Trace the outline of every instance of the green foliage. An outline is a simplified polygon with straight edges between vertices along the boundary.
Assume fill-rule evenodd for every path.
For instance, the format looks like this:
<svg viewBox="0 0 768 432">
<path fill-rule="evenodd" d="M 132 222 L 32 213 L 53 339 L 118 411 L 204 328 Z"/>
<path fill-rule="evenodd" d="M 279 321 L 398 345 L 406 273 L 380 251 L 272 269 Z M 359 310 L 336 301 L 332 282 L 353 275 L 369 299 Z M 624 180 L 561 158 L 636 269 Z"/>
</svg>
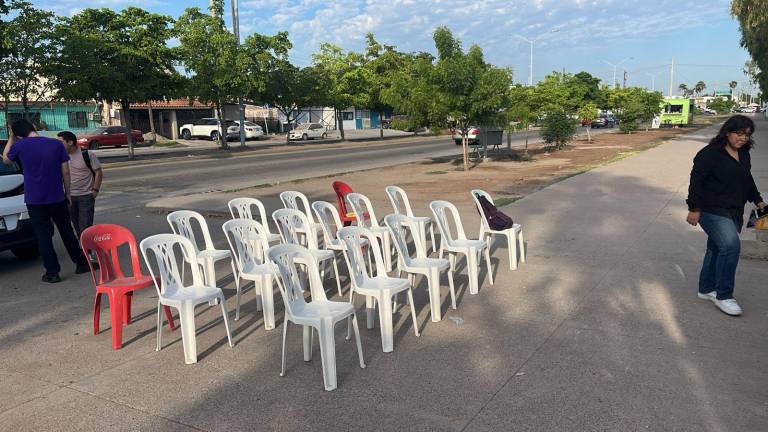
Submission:
<svg viewBox="0 0 768 432">
<path fill-rule="evenodd" d="M 7 108 L 7 102 L 12 98 L 18 98 L 22 103 L 26 115 L 31 105 L 43 99 L 54 97 L 55 89 L 52 85 L 57 71 L 49 66 L 57 51 L 57 45 L 53 40 L 54 14 L 37 8 L 27 1 L 14 1 L 3 5 L 1 13 L 13 12 L 15 16 L 9 21 L 2 20 L 2 36 L 1 40 L 3 49 L 0 59 L 0 95 Z"/>
<path fill-rule="evenodd" d="M 367 83 L 366 74 L 362 67 L 365 57 L 359 53 L 345 51 L 339 47 L 328 43 L 322 43 L 319 52 L 312 55 L 314 67 L 319 75 L 325 89 L 321 104 L 332 107 L 336 110 L 338 119 L 340 111 L 350 106 L 365 106 L 367 102 L 367 95 L 361 91 Z M 341 139 L 345 138 L 343 127 L 343 122 L 339 121 L 339 127 Z"/>
<path fill-rule="evenodd" d="M 731 14 L 738 20 L 741 31 L 741 45 L 749 52 L 756 67 L 753 74 L 754 80 L 758 83 L 763 94 L 768 90 L 768 2 L 761 0 L 732 0 L 731 5 Z"/>
<path fill-rule="evenodd" d="M 389 79 L 390 86 L 382 90 L 382 100 L 394 108 L 395 112 L 406 115 L 409 122 L 413 122 L 416 128 L 442 127 L 446 124 L 447 113 L 445 108 L 436 96 L 438 91 L 432 79 L 434 72 L 434 57 L 427 53 L 403 54 L 403 66 L 397 70 L 393 71 Z"/>
<path fill-rule="evenodd" d="M 396 119 L 392 121 L 390 128 L 392 129 L 410 132 L 415 132 L 420 126 L 417 121 L 413 120 L 409 118 L 407 119 Z"/>
<path fill-rule="evenodd" d="M 576 132 L 576 123 L 572 117 L 564 110 L 556 110 L 548 113 L 545 119 L 542 121 L 541 136 L 545 143 L 552 145 L 556 149 L 562 149 L 572 139 Z"/>
<path fill-rule="evenodd" d="M 579 119 L 584 119 L 590 121 L 596 118 L 598 114 L 598 109 L 596 105 L 592 102 L 587 102 L 579 108 L 577 115 L 578 115 Z"/>
<path fill-rule="evenodd" d="M 618 88 L 609 90 L 606 98 L 610 101 L 611 107 L 619 121 L 619 128 L 622 132 L 629 133 L 638 129 L 640 123 L 647 123 L 651 121 L 655 115 L 659 113 L 660 106 L 663 101 L 663 97 L 660 92 L 650 92 L 642 88 L 636 87 L 629 88 Z"/>
<path fill-rule="evenodd" d="M 710 100 L 707 104 L 707 108 L 711 109 L 719 113 L 728 113 L 737 103 L 734 101 L 721 98 L 717 98 Z"/>
</svg>

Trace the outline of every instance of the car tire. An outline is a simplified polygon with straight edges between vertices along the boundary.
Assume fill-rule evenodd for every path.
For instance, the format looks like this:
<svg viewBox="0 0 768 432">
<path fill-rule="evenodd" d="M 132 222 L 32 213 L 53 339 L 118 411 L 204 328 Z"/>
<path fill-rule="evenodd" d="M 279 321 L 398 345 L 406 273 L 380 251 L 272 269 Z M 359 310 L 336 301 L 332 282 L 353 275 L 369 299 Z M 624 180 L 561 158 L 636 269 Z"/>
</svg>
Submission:
<svg viewBox="0 0 768 432">
<path fill-rule="evenodd" d="M 212 141 L 218 141 L 219 139 L 219 134 L 217 131 L 213 131 L 212 133 L 211 131 L 210 137 Z"/>
<path fill-rule="evenodd" d="M 303 140 L 301 141 L 306 141 L 308 140 L 308 136 L 307 134 L 303 134 L 301 139 Z"/>
<path fill-rule="evenodd" d="M 327 133 L 323 133 L 321 139 L 327 139 Z"/>
<path fill-rule="evenodd" d="M 182 137 L 182 139 L 189 140 L 192 138 L 191 131 L 187 129 L 183 129 L 181 133 Z"/>
<path fill-rule="evenodd" d="M 89 150 L 98 150 L 100 147 L 100 143 L 97 141 L 92 141 L 89 145 Z"/>
<path fill-rule="evenodd" d="M 24 260 L 30 260 L 39 257 L 39 251 L 37 245 L 33 243 L 26 246 L 11 248 L 11 252 L 19 259 Z"/>
</svg>

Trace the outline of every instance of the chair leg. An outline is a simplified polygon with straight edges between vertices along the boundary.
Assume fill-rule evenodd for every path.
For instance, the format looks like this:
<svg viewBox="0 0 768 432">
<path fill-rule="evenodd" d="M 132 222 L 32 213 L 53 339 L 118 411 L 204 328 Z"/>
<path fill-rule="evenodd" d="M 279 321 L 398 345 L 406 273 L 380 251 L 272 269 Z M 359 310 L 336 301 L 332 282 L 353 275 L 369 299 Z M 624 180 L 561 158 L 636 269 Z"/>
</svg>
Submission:
<svg viewBox="0 0 768 432">
<path fill-rule="evenodd" d="M 339 296 L 342 296 L 342 291 L 341 287 L 339 274 L 338 267 L 335 257 L 332 260 L 335 278 L 337 283 L 337 287 Z"/>
<path fill-rule="evenodd" d="M 164 309 L 166 317 L 170 327 L 171 331 L 174 331 L 177 327 L 174 322 L 172 315 L 172 313 L 169 306 L 164 306 Z"/>
<path fill-rule="evenodd" d="M 374 297 L 369 295 L 365 296 L 366 302 L 366 329 L 374 329 L 375 314 L 375 310 Z M 378 306 L 381 308 L 381 305 Z"/>
<path fill-rule="evenodd" d="M 466 251 L 467 269 L 467 273 L 469 280 L 469 288 L 470 294 L 477 294 L 478 292 L 479 267 L 478 260 L 478 252 L 475 248 L 471 248 Z"/>
<path fill-rule="evenodd" d="M 304 361 L 307 362 L 311 361 L 312 357 L 312 349 L 313 331 L 312 327 L 304 325 L 303 328 L 303 349 Z"/>
<path fill-rule="evenodd" d="M 393 313 L 392 302 L 390 301 L 391 295 L 388 290 L 382 292 L 378 302 L 379 312 L 380 330 L 382 341 L 382 348 L 383 352 L 393 352 Z"/>
<path fill-rule="evenodd" d="M 521 263 L 525 263 L 526 252 L 525 247 L 525 243 L 524 241 L 522 227 L 521 229 L 518 236 L 518 244 L 520 252 L 520 261 Z"/>
<path fill-rule="evenodd" d="M 449 270 L 448 274 L 449 290 L 451 295 L 452 305 L 452 309 L 457 309 L 456 302 L 456 296 L 454 284 L 454 272 Z"/>
<path fill-rule="evenodd" d="M 159 300 L 157 305 L 156 322 L 156 352 L 161 350 L 162 326 L 162 311 L 163 307 Z M 166 310 L 169 307 L 165 306 Z"/>
<path fill-rule="evenodd" d="M 124 295 L 112 293 L 108 293 L 108 299 L 110 306 L 111 332 L 112 338 L 112 345 L 113 349 L 120 349 L 122 346 L 122 333 L 123 321 L 122 314 L 124 309 L 123 302 Z"/>
<path fill-rule="evenodd" d="M 409 288 L 407 292 L 408 298 L 409 303 L 411 311 L 413 323 L 415 335 L 418 337 L 420 336 L 418 327 L 417 314 L 416 316 L 415 304 L 413 298 L 413 292 L 412 288 Z"/>
<path fill-rule="evenodd" d="M 486 247 L 484 250 L 485 257 L 488 275 L 489 281 L 490 281 L 490 285 L 494 285 L 492 264 L 491 264 L 489 247 Z"/>
<path fill-rule="evenodd" d="M 101 303 L 101 299 L 102 293 L 97 292 L 94 299 L 93 322 L 93 334 L 96 335 L 98 334 L 99 330 Z"/>
<path fill-rule="evenodd" d="M 286 347 L 288 327 L 289 321 L 286 319 L 284 319 L 283 326 L 282 348 L 281 361 L 281 370 L 280 375 L 281 377 L 285 376 L 286 370 Z"/>
<path fill-rule="evenodd" d="M 322 320 L 319 328 L 318 328 L 320 348 L 324 385 L 326 391 L 331 391 L 337 388 L 336 366 L 335 345 L 333 323 L 327 318 Z"/>
<path fill-rule="evenodd" d="M 221 308 L 227 336 L 230 348 L 234 346 L 232 340 L 230 328 L 229 326 L 228 315 L 226 307 L 226 302 L 223 293 L 219 293 L 219 300 Z"/>
<path fill-rule="evenodd" d="M 516 270 L 518 266 L 517 263 L 518 258 L 517 257 L 518 253 L 517 248 L 517 237 L 514 232 L 510 232 L 507 236 L 508 249 L 509 261 L 509 266 L 511 270 Z"/>
<path fill-rule="evenodd" d="M 354 330 L 359 360 L 360 367 L 363 369 L 366 367 L 362 350 L 361 341 L 357 321 L 356 316 L 354 313 L 352 320 Z"/>
<path fill-rule="evenodd" d="M 267 275 L 262 276 L 261 285 L 261 296 L 263 303 L 264 326 L 266 330 L 271 330 L 275 328 L 274 306 L 273 287 L 273 280 L 271 275 L 267 274 Z"/>
<path fill-rule="evenodd" d="M 124 325 L 130 324 L 131 318 L 131 308 L 132 298 L 133 292 L 127 292 L 123 300 L 123 319 Z"/>
<path fill-rule="evenodd" d="M 236 274 L 235 273 L 234 277 L 236 288 L 236 306 L 235 321 L 238 321 L 240 318 L 240 312 L 241 294 L 240 277 Z"/>
<path fill-rule="evenodd" d="M 437 250 L 437 246 L 435 240 L 434 228 L 434 224 L 430 222 L 429 224 L 430 236 L 432 249 L 433 255 Z"/>
<path fill-rule="evenodd" d="M 179 309 L 179 317 L 182 334 L 182 341 L 185 359 L 185 364 L 193 364 L 197 362 L 196 335 L 194 305 L 190 303 L 183 303 Z"/>
<path fill-rule="evenodd" d="M 428 290 L 431 312 L 431 318 L 432 322 L 437 322 L 441 321 L 441 312 L 440 291 L 439 270 L 435 269 L 431 269 L 428 278 L 427 276 L 428 284 Z"/>
</svg>

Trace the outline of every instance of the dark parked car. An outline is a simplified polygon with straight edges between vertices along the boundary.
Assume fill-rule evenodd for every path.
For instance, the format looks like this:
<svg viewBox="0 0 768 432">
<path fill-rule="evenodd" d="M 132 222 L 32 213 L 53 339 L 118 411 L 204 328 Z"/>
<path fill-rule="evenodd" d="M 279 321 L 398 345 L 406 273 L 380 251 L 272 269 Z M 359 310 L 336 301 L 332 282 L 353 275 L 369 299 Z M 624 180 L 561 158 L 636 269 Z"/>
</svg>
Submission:
<svg viewBox="0 0 768 432">
<path fill-rule="evenodd" d="M 615 127 L 617 123 L 615 117 L 609 115 L 605 116 L 601 116 L 591 121 L 591 128 L 602 128 L 606 127 L 611 128 Z"/>
<path fill-rule="evenodd" d="M 101 127 L 94 130 L 83 133 L 78 140 L 79 147 L 93 150 L 108 146 L 117 147 L 127 146 L 128 142 L 128 128 L 120 126 L 110 126 L 108 127 Z M 132 132 L 134 143 L 144 143 L 144 138 L 140 130 L 133 130 Z"/>
</svg>

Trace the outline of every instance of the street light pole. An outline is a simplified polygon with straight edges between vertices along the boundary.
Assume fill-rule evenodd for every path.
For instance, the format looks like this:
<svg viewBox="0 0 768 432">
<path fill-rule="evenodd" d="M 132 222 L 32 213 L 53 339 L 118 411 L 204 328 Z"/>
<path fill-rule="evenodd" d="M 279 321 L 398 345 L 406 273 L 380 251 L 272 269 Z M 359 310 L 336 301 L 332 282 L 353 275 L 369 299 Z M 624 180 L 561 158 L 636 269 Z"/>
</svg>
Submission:
<svg viewBox="0 0 768 432">
<path fill-rule="evenodd" d="M 652 90 L 650 91 L 655 91 L 655 78 L 656 74 L 646 73 L 645 74 L 651 78 L 652 84 Z"/>
<path fill-rule="evenodd" d="M 239 135 L 241 147 L 245 147 L 245 112 L 242 94 L 238 98 L 239 124 Z M 239 22 L 238 0 L 231 0 L 232 10 L 233 32 L 237 41 L 237 45 L 239 50 L 240 43 Z"/>
<path fill-rule="evenodd" d="M 617 69 L 620 65 L 629 60 L 633 58 L 632 57 L 628 57 L 615 64 L 612 63 L 605 60 L 602 61 L 609 65 L 613 67 L 613 89 L 616 89 L 617 83 L 616 79 Z"/>
<path fill-rule="evenodd" d="M 554 33 L 559 32 L 559 29 L 554 29 L 537 37 L 533 39 L 527 38 L 521 35 L 515 35 L 519 38 L 529 43 L 530 45 L 529 71 L 528 82 L 528 86 L 532 86 L 533 66 L 533 53 L 534 43 L 545 36 L 550 33 Z"/>
</svg>

